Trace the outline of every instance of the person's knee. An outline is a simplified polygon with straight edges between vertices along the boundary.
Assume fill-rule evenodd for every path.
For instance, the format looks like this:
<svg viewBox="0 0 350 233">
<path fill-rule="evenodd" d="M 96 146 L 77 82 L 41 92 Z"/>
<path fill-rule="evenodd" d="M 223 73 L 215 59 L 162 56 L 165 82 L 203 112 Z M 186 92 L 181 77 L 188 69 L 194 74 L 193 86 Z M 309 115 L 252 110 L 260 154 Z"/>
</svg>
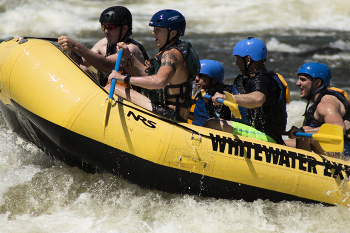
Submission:
<svg viewBox="0 0 350 233">
<path fill-rule="evenodd" d="M 220 120 L 212 118 L 211 118 L 207 120 L 203 126 L 203 127 L 210 128 L 218 130 L 222 130 L 221 123 L 220 125 Z"/>
</svg>

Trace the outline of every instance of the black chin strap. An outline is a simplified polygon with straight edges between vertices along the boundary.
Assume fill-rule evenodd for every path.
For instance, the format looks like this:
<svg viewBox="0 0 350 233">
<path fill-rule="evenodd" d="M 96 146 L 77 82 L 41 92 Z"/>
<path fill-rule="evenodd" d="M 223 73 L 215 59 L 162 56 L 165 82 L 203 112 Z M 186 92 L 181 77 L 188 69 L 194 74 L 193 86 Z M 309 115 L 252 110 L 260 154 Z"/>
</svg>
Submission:
<svg viewBox="0 0 350 233">
<path fill-rule="evenodd" d="M 117 43 L 122 42 L 126 42 L 124 41 L 125 39 L 129 34 L 128 32 L 125 34 L 123 38 L 121 38 L 123 29 L 123 25 L 122 27 L 121 25 L 120 30 L 118 41 Z"/>
<path fill-rule="evenodd" d="M 312 91 L 314 83 L 314 79 L 312 79 L 312 82 L 309 94 L 307 98 L 307 104 L 303 115 L 301 116 L 304 116 L 304 120 L 303 124 L 304 126 L 306 122 L 306 118 L 305 118 L 308 107 L 310 103 L 310 101 L 313 95 Z"/>
<path fill-rule="evenodd" d="M 316 91 L 312 93 L 313 88 L 314 84 L 314 80 L 315 80 L 313 77 L 312 82 L 309 94 L 307 98 L 307 103 L 304 114 L 302 115 L 305 116 L 306 116 L 306 113 L 311 100 L 313 96 L 314 96 L 324 88 L 325 86 L 324 84 L 320 86 L 317 90 L 314 90 Z M 304 125 L 306 120 L 304 117 Z"/>
<path fill-rule="evenodd" d="M 159 50 L 159 52 L 163 51 L 165 48 L 175 40 L 177 39 L 177 36 L 174 37 L 170 40 L 169 41 L 170 36 L 170 32 L 172 31 L 168 31 L 167 41 L 164 46 L 162 46 Z"/>
<path fill-rule="evenodd" d="M 243 58 L 243 60 L 245 67 L 245 72 L 241 74 L 248 77 L 249 77 L 250 74 L 254 74 L 260 72 L 258 71 L 254 71 L 248 72 L 249 68 L 253 63 L 255 61 L 251 60 L 253 61 L 248 65 L 247 66 L 246 58 L 247 57 Z"/>
<path fill-rule="evenodd" d="M 214 88 L 220 84 L 218 81 L 215 85 L 213 85 L 212 80 L 212 79 L 210 76 L 210 88 Z"/>
</svg>

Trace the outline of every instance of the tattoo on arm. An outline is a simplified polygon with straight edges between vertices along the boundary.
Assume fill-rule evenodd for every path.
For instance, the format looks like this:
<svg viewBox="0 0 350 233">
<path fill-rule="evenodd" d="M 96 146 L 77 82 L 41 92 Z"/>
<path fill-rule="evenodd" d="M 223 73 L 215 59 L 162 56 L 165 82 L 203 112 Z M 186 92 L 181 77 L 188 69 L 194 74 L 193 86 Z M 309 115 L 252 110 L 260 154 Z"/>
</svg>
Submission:
<svg viewBox="0 0 350 233">
<path fill-rule="evenodd" d="M 174 71 L 175 73 L 176 69 L 176 65 L 178 64 L 178 60 L 177 59 L 173 54 L 174 53 L 168 52 L 170 53 L 167 53 L 162 56 L 162 60 L 164 60 L 161 64 L 161 66 L 170 66 Z"/>
</svg>

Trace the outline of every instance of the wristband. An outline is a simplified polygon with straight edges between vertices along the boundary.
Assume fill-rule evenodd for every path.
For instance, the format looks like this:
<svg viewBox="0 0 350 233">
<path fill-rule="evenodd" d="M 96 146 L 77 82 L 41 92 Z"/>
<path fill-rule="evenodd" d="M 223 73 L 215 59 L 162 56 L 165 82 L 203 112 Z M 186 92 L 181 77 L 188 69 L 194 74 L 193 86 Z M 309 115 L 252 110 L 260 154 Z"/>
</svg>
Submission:
<svg viewBox="0 0 350 233">
<path fill-rule="evenodd" d="M 126 75 L 124 78 L 124 83 L 128 85 L 130 84 L 130 80 L 131 76 L 130 75 Z"/>
</svg>

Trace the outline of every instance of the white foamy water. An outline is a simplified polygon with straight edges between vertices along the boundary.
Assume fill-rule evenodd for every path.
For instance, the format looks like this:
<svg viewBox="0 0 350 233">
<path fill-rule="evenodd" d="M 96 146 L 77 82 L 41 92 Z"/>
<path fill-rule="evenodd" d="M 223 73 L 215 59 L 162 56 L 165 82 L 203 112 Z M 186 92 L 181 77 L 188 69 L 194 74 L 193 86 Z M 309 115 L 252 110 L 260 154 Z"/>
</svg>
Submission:
<svg viewBox="0 0 350 233">
<path fill-rule="evenodd" d="M 138 0 L 129 2 L 121 1 L 101 1 L 65 0 L 61 1 L 45 0 L 14 0 L 0 2 L 0 21 L 4 22 L 0 26 L 2 37 L 21 35 L 25 34 L 30 35 L 55 35 L 70 32 L 78 35 L 80 31 L 99 30 L 98 18 L 101 12 L 106 8 L 113 5 L 124 5 L 132 12 L 134 19 L 134 31 L 149 32 L 148 24 L 151 17 L 155 12 L 164 9 L 175 9 L 181 12 L 187 19 L 187 32 L 204 33 L 230 33 L 281 29 L 285 30 L 296 29 L 310 29 L 329 30 L 350 31 L 350 17 L 349 12 L 350 2 L 346 0 L 325 1 L 311 0 L 298 1 L 284 0 L 277 0 L 265 1 L 261 0 L 249 1 L 232 0 L 224 1 L 195 0 L 191 1 L 181 0 L 177 1 L 151 0 L 146 1 Z"/>
</svg>

